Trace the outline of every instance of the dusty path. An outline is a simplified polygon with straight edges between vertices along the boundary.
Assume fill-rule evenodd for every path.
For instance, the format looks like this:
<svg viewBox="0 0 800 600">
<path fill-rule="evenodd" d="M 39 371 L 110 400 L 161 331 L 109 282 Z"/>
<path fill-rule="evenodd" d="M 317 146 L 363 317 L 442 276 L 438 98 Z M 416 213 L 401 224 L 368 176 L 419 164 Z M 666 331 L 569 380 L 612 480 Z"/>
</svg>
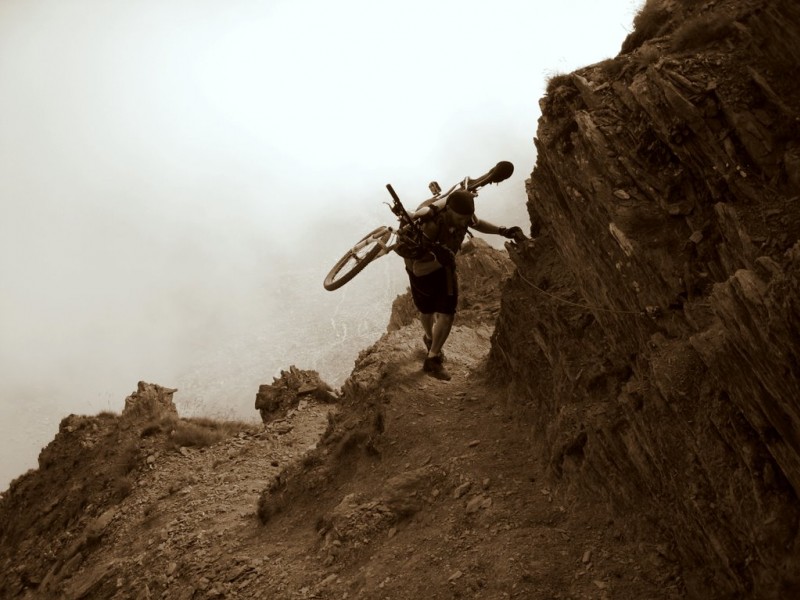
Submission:
<svg viewBox="0 0 800 600">
<path fill-rule="evenodd" d="M 417 328 L 405 328 L 383 338 L 373 359 L 381 362 L 385 429 L 375 454 L 347 458 L 328 485 L 311 488 L 263 526 L 256 517 L 257 497 L 279 471 L 313 448 L 326 426 L 331 406 L 305 402 L 285 420 L 252 430 L 207 449 L 161 454 L 120 510 L 130 513 L 117 528 L 109 527 L 103 553 L 70 579 L 68 597 L 77 597 L 113 570 L 119 598 L 368 598 L 373 599 L 494 598 L 681 598 L 667 550 L 655 544 L 632 544 L 624 538 L 625 525 L 608 518 L 592 502 L 580 501 L 547 481 L 544 469 L 531 460 L 528 432 L 513 414 L 514 402 L 469 373 L 479 372 L 489 348 L 490 328 L 455 328 L 447 347 L 451 382 L 434 380 L 421 372 L 422 348 Z"/>
</svg>

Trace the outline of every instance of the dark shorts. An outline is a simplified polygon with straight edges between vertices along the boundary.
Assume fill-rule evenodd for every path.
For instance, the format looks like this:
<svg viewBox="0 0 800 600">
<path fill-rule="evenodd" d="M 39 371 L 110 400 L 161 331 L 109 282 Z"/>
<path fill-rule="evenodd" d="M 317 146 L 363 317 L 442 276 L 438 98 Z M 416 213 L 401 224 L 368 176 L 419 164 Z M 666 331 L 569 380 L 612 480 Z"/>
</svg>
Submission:
<svg viewBox="0 0 800 600">
<path fill-rule="evenodd" d="M 409 278 L 412 297 L 415 305 L 422 314 L 442 313 L 451 315 L 455 314 L 458 300 L 458 289 L 456 272 L 452 270 L 450 276 L 445 268 L 441 268 L 429 274 L 421 276 L 416 276 L 411 272 L 407 270 Z"/>
</svg>

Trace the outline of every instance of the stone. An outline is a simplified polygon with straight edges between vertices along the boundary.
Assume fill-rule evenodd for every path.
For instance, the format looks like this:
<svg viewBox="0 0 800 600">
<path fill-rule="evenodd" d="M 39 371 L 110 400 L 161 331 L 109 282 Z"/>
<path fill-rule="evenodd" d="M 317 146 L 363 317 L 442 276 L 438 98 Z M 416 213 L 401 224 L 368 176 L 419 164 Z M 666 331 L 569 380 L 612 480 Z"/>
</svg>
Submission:
<svg viewBox="0 0 800 600">
<path fill-rule="evenodd" d="M 491 506 L 492 502 L 491 498 L 479 495 L 472 498 L 467 504 L 465 510 L 467 514 L 472 514 L 477 512 L 480 510 L 489 508 Z"/>
<path fill-rule="evenodd" d="M 465 495 L 469 491 L 472 486 L 472 481 L 466 481 L 455 489 L 453 493 L 453 498 L 458 499 Z"/>
<path fill-rule="evenodd" d="M 330 386 L 322 380 L 317 372 L 312 370 L 302 370 L 292 365 L 288 371 L 281 371 L 280 377 L 274 379 L 273 383 L 260 385 L 256 396 L 255 407 L 260 413 L 263 422 L 267 423 L 287 414 L 291 410 L 298 406 L 301 398 L 313 398 L 321 402 L 331 403 L 336 402 L 337 398 Z"/>
<path fill-rule="evenodd" d="M 457 569 L 448 579 L 448 581 L 452 583 L 458 580 L 463 577 L 463 575 L 462 571 L 458 570 Z"/>
<path fill-rule="evenodd" d="M 91 523 L 87 529 L 86 535 L 88 543 L 95 543 L 103 536 L 108 526 L 117 515 L 117 508 L 110 508 L 105 511 L 96 519 Z"/>
<path fill-rule="evenodd" d="M 279 435 L 284 435 L 290 432 L 294 429 L 294 425 L 287 423 L 281 423 L 283 424 L 276 425 L 273 429 L 274 432 Z"/>
<path fill-rule="evenodd" d="M 137 386 L 137 390 L 125 399 L 125 406 L 122 413 L 122 419 L 128 423 L 132 421 L 140 422 L 153 421 L 168 418 L 177 418 L 178 414 L 172 398 L 173 394 L 178 390 L 140 381 Z"/>
</svg>

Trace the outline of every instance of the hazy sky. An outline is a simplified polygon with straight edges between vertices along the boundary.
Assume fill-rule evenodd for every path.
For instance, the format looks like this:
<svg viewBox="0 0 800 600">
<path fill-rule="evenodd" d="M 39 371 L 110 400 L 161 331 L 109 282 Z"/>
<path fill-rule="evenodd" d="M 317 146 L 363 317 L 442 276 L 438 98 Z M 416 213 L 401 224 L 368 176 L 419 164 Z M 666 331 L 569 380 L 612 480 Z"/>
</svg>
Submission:
<svg viewBox="0 0 800 600">
<path fill-rule="evenodd" d="M 66 414 L 118 410 L 139 379 L 200 390 L 209 371 L 219 387 L 245 385 L 245 405 L 254 397 L 253 381 L 269 382 L 280 367 L 309 366 L 338 381 L 349 370 L 358 347 L 342 343 L 358 330 L 368 344 L 384 325 L 390 301 L 403 288 L 402 267 L 390 258 L 338 292 L 325 292 L 320 285 L 326 271 L 351 242 L 379 224 L 391 222 L 384 185 L 390 181 L 410 206 L 424 199 L 431 179 L 448 186 L 466 175 L 479 175 L 500 160 L 512 160 L 517 169 L 513 179 L 480 195 L 478 215 L 498 223 L 528 226 L 523 185 L 535 162 L 533 139 L 546 78 L 616 55 L 640 3 L 633 0 L 485 1 L 265 0 L 1 0 L 0 5 L 0 465 L 0 488 L 30 466 Z M 363 320 L 370 309 L 377 310 L 377 324 Z"/>
</svg>

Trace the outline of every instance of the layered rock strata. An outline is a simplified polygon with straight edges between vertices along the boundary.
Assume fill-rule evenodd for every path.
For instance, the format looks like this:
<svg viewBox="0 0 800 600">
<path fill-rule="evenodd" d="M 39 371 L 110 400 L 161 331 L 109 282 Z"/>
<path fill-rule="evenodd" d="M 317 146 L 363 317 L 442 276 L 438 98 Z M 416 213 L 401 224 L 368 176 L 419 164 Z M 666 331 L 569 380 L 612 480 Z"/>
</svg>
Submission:
<svg viewBox="0 0 800 600">
<path fill-rule="evenodd" d="M 550 462 L 554 476 L 566 478 L 578 488 L 605 495 L 613 512 L 635 511 L 674 540 L 673 558 L 682 568 L 687 590 L 696 597 L 783 597 L 800 586 L 798 531 L 800 480 L 800 394 L 798 282 L 800 215 L 800 96 L 794 71 L 800 62 L 800 8 L 793 2 L 649 3 L 663 18 L 650 40 L 633 34 L 619 57 L 552 80 L 543 101 L 537 139 L 538 161 L 527 187 L 534 240 L 513 255 L 519 270 L 506 288 L 492 355 L 493 370 L 513 380 L 516 397 L 525 397 L 534 419 L 538 452 Z"/>
</svg>

